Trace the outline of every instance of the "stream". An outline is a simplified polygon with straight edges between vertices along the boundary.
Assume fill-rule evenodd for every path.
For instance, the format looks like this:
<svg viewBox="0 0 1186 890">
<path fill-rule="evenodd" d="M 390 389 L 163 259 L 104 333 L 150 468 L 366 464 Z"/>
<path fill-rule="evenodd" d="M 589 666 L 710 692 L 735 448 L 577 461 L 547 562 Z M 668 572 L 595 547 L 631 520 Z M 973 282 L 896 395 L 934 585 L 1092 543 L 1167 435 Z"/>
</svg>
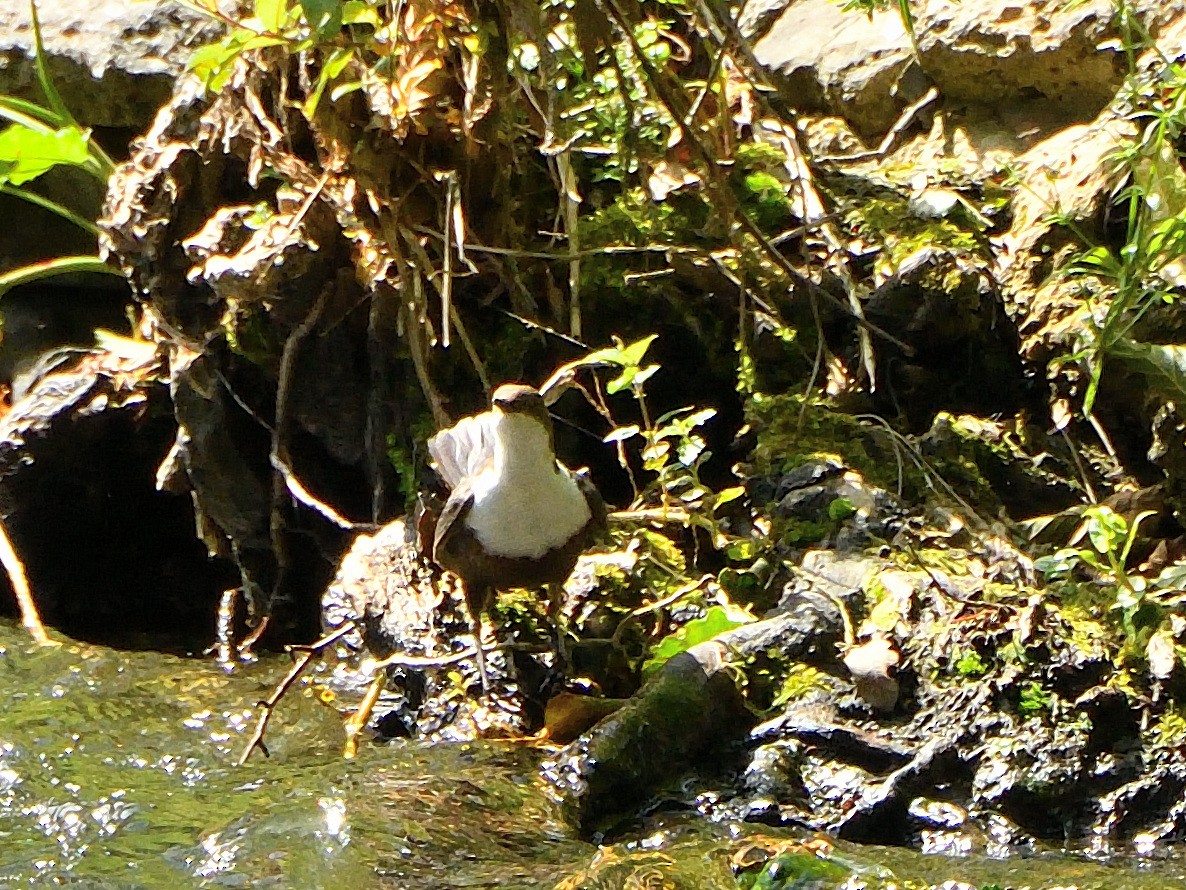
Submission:
<svg viewBox="0 0 1186 890">
<path fill-rule="evenodd" d="M 7 702 L 0 716 L 0 886 L 123 888 L 202 887 L 365 888 L 733 888 L 750 885 L 773 888 L 999 888 L 1128 890 L 1186 888 L 1186 857 L 1171 849 L 1151 858 L 1100 862 L 1068 852 L 1009 858 L 924 856 L 914 851 L 813 842 L 824 858 L 803 851 L 810 834 L 712 822 L 687 809 L 638 821 L 627 838 L 599 846 L 573 836 L 535 776 L 546 749 L 516 740 L 445 744 L 364 742 L 356 759 L 343 760 L 341 720 L 325 683 L 295 687 L 280 703 L 266 736 L 270 757 L 256 752 L 244 767 L 234 765 L 255 726 L 254 707 L 286 672 L 289 659 L 275 654 L 227 673 L 212 659 L 119 650 L 67 641 L 59 647 L 39 648 L 11 621 L 0 622 L 0 676 Z M 739 885 L 730 866 L 733 857 L 782 845 L 791 852 Z"/>
</svg>

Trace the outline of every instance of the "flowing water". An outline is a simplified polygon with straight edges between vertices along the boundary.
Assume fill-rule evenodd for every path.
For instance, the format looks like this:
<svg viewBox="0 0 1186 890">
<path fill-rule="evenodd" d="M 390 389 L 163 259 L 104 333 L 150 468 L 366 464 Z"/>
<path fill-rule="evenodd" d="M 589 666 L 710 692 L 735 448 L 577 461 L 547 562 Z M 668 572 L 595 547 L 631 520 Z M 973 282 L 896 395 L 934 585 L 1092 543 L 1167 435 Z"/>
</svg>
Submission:
<svg viewBox="0 0 1186 890">
<path fill-rule="evenodd" d="M 317 683 L 295 687 L 282 701 L 266 737 L 270 758 L 256 752 L 242 768 L 235 764 L 254 727 L 254 707 L 286 672 L 288 661 L 277 655 L 227 674 L 211 659 L 189 659 L 149 652 L 129 652 L 69 642 L 55 648 L 37 648 L 13 623 L 0 623 L 0 682 L 5 693 L 0 718 L 0 887 L 184 888 L 189 887 L 374 888 L 736 888 L 730 858 L 804 838 L 715 823 L 686 814 L 639 824 L 636 839 L 600 847 L 578 839 L 565 827 L 535 777 L 543 752 L 522 742 L 364 744 L 355 760 L 343 760 L 341 718 Z M 1102 864 L 1067 856 L 1004 860 L 925 857 L 910 851 L 843 848 L 831 851 L 839 870 L 821 874 L 790 862 L 762 877 L 764 887 L 1013 887 L 1118 890 L 1186 888 L 1186 863 L 1176 857 Z"/>
</svg>

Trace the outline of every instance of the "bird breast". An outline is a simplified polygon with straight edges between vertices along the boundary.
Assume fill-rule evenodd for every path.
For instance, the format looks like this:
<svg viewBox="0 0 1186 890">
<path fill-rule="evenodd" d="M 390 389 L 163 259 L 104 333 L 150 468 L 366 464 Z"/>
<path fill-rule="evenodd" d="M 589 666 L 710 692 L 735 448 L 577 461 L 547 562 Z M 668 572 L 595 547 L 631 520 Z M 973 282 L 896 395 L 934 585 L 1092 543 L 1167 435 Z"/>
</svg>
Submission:
<svg viewBox="0 0 1186 890">
<path fill-rule="evenodd" d="M 574 476 L 553 461 L 549 464 L 537 465 L 518 473 L 506 467 L 501 477 L 491 468 L 479 474 L 470 487 L 475 498 L 466 523 L 487 552 L 510 558 L 540 559 L 550 552 L 569 543 L 591 520 L 591 510 Z"/>
</svg>

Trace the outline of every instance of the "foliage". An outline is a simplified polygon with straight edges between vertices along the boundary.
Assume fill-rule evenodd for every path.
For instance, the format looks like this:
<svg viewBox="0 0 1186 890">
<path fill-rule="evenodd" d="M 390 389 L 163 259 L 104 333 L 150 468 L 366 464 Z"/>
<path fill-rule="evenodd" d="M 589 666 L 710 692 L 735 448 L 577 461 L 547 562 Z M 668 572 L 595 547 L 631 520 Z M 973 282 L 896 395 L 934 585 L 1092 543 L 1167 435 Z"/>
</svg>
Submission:
<svg viewBox="0 0 1186 890">
<path fill-rule="evenodd" d="M 39 84 L 45 98 L 44 105 L 0 94 L 0 121 L 7 121 L 9 125 L 0 131 L 0 194 L 12 195 L 49 211 L 94 234 L 98 234 L 97 226 L 65 206 L 27 189 L 26 185 L 58 166 L 74 167 L 105 184 L 114 168 L 112 161 L 91 137 L 91 133 L 74 119 L 49 77 L 35 1 L 30 3 L 36 51 L 35 64 Z M 120 274 L 95 255 L 65 256 L 17 268 L 0 275 L 0 295 L 17 286 L 61 274 L 83 272 Z"/>
<path fill-rule="evenodd" d="M 1018 710 L 1025 717 L 1030 717 L 1050 709 L 1053 700 L 1050 694 L 1042 688 L 1041 684 L 1034 680 L 1023 685 L 1020 691 Z"/>
<path fill-rule="evenodd" d="M 1175 562 L 1151 578 L 1130 570 L 1128 564 L 1141 522 L 1153 514 L 1145 511 L 1128 520 L 1105 505 L 1085 508 L 1083 521 L 1068 547 L 1035 561 L 1035 567 L 1052 579 L 1070 581 L 1079 571 L 1091 572 L 1093 584 L 1113 591 L 1111 607 L 1120 613 L 1120 625 L 1124 635 L 1122 655 L 1127 662 L 1148 659 L 1153 673 L 1164 672 L 1176 661 L 1182 660 L 1173 647 L 1173 627 L 1182 620 L 1173 609 L 1180 608 L 1182 587 L 1186 579 L 1186 566 Z M 1153 653 L 1164 642 L 1165 664 L 1155 667 Z M 1063 593 L 1073 602 L 1074 594 Z M 1089 546 L 1081 545 L 1085 537 Z"/>
<path fill-rule="evenodd" d="M 688 622 L 672 633 L 668 635 L 651 651 L 650 655 L 643 665 L 643 677 L 648 677 L 656 671 L 669 659 L 699 644 L 710 640 L 724 632 L 752 622 L 755 618 L 750 613 L 731 604 L 708 607 L 703 616 Z"/>
<path fill-rule="evenodd" d="M 1061 360 L 1084 362 L 1090 379 L 1083 399 L 1084 414 L 1091 414 L 1107 357 L 1122 358 L 1146 372 L 1174 398 L 1186 392 L 1186 377 L 1176 348 L 1133 342 L 1134 329 L 1152 308 L 1177 302 L 1179 289 L 1186 283 L 1186 268 L 1181 259 L 1186 252 L 1186 175 L 1182 169 L 1181 137 L 1186 130 L 1186 66 L 1169 60 L 1152 75 L 1142 75 L 1134 70 L 1127 83 L 1130 120 L 1140 128 L 1138 137 L 1115 154 L 1114 161 L 1129 181 L 1117 196 L 1126 226 L 1121 245 L 1089 245 L 1066 269 L 1068 275 L 1088 278 L 1098 283 L 1107 303 L 1089 303 L 1084 314 L 1086 341 L 1081 350 Z M 1147 38 L 1123 1 L 1118 16 L 1131 64 L 1134 49 Z M 1056 216 L 1057 220 L 1073 227 L 1073 221 Z"/>
</svg>

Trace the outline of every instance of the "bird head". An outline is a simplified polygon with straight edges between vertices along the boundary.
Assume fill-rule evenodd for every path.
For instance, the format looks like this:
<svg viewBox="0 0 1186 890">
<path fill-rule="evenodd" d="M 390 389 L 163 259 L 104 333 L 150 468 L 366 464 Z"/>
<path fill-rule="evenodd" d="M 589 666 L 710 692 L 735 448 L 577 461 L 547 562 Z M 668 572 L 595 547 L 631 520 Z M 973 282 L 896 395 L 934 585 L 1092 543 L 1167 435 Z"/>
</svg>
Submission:
<svg viewBox="0 0 1186 890">
<path fill-rule="evenodd" d="M 496 413 L 506 415 L 518 414 L 530 416 L 550 427 L 550 418 L 547 407 L 541 394 L 534 388 L 520 384 L 504 384 L 496 389 L 491 397 L 492 410 Z"/>
</svg>

